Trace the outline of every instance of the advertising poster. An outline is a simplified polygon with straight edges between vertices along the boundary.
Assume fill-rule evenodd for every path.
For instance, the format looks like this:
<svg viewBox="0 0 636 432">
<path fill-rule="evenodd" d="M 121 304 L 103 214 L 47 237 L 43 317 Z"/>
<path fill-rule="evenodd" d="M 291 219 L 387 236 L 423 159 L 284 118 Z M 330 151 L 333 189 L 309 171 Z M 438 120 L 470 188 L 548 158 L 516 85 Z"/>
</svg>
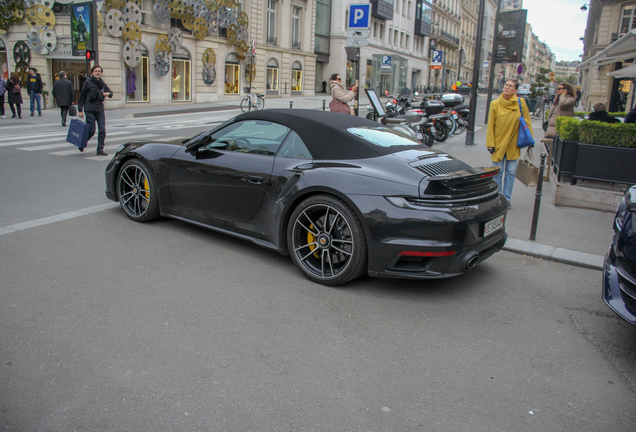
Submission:
<svg viewBox="0 0 636 432">
<path fill-rule="evenodd" d="M 527 14 L 527 10 L 522 9 L 500 13 L 497 22 L 496 47 L 496 52 L 495 63 L 522 63 L 522 56 Z"/>
<path fill-rule="evenodd" d="M 72 56 L 85 56 L 86 50 L 93 50 L 91 36 L 91 12 L 91 3 L 83 3 L 81 4 L 74 4 L 71 9 L 71 30 L 72 52 Z"/>
</svg>

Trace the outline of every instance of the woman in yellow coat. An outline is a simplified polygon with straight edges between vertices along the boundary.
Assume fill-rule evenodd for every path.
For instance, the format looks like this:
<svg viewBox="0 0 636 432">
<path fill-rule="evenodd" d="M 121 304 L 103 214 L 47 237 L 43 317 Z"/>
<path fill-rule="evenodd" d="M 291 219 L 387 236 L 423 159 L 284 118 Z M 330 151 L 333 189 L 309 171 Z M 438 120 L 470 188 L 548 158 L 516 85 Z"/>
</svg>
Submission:
<svg viewBox="0 0 636 432">
<path fill-rule="evenodd" d="M 516 97 L 517 82 L 513 80 L 507 80 L 504 86 L 503 92 L 498 99 L 491 102 L 488 120 L 486 145 L 491 155 L 493 166 L 499 167 L 501 171 L 494 179 L 505 197 L 510 204 L 517 164 L 521 151 L 517 145 L 520 113 L 519 102 L 520 99 L 524 118 L 532 134 L 531 118 L 525 100 Z"/>
</svg>

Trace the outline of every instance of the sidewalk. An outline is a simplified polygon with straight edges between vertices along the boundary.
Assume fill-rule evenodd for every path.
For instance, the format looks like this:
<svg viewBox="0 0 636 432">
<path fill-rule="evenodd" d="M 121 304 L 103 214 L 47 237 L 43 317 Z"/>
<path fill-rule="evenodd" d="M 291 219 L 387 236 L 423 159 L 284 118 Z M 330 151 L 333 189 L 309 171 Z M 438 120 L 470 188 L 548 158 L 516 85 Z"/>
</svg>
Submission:
<svg viewBox="0 0 636 432">
<path fill-rule="evenodd" d="M 611 243 L 614 213 L 557 206 L 552 205 L 552 182 L 544 182 L 535 242 L 529 239 L 537 189 L 525 187 L 521 182 L 516 182 L 512 197 L 512 207 L 509 211 L 505 227 L 510 237 L 504 249 L 516 253 L 588 268 L 602 269 L 603 258 Z M 106 110 L 107 125 L 134 121 L 143 121 L 167 115 L 199 113 L 229 110 L 228 117 L 240 114 L 239 103 L 225 101 L 211 104 L 185 104 L 162 106 L 136 105 L 120 109 Z M 485 150 L 486 126 L 483 122 L 484 114 L 481 109 L 476 116 L 474 145 L 465 145 L 466 133 L 453 136 L 443 143 L 436 143 L 433 148 L 450 154 L 473 166 L 491 166 L 490 154 Z M 318 94 L 312 97 L 265 98 L 265 109 L 289 109 L 291 102 L 293 109 L 323 109 L 323 100 L 327 110 L 331 98 L 330 94 Z M 60 126 L 60 112 L 58 108 L 44 110 L 41 117 L 29 117 L 28 102 L 22 120 L 10 119 L 10 111 L 7 119 L 0 119 L 0 131 L 21 127 Z M 368 101 L 363 92 L 360 96 L 359 116 L 366 117 Z M 541 120 L 533 118 L 532 125 L 538 142 L 542 136 Z M 534 149 L 535 165 L 540 166 L 540 155 L 544 148 L 539 142 Z M 480 102 L 485 101 L 485 96 L 480 95 Z"/>
</svg>

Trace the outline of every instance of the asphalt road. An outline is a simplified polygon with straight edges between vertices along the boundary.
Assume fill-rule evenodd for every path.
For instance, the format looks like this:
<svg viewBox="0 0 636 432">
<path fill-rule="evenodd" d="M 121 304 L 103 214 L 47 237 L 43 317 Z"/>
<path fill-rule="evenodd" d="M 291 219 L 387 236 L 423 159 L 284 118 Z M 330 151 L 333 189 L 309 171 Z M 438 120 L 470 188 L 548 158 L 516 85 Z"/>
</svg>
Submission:
<svg viewBox="0 0 636 432">
<path fill-rule="evenodd" d="M 306 281 L 288 258 L 235 239 L 169 219 L 147 224 L 133 223 L 116 207 L 64 220 L 43 220 L 41 225 L 0 235 L 0 431 L 402 431 L 551 431 L 556 430 L 631 431 L 636 420 L 636 329 L 621 321 L 601 302 L 599 272 L 501 252 L 461 278 L 424 282 L 362 278 L 340 288 L 328 288 Z M 23 129 L 17 146 L 4 129 L 0 142 L 0 227 L 104 205 L 103 170 L 108 159 L 76 152 L 58 155 L 69 147 L 29 150 L 23 148 L 59 143 L 52 134 L 58 129 L 34 130 Z M 187 119 L 169 116 L 154 124 L 152 120 L 114 122 L 109 131 L 132 132 L 121 136 L 158 134 L 163 137 L 189 136 L 210 127 L 211 116 L 189 115 Z M 26 143 L 37 133 L 49 134 L 50 142 Z"/>
</svg>

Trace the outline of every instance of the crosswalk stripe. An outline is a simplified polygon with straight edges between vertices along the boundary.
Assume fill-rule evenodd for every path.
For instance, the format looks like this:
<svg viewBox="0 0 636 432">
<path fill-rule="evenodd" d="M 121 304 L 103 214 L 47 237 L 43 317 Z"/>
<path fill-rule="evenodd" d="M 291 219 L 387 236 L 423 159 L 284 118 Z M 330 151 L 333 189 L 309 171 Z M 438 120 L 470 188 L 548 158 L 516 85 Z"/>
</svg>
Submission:
<svg viewBox="0 0 636 432">
<path fill-rule="evenodd" d="M 77 147 L 73 146 L 73 150 L 68 150 L 56 152 L 49 152 L 48 154 L 56 155 L 61 156 L 65 156 L 79 153 Z M 144 134 L 140 135 L 135 135 L 134 140 L 148 138 L 157 136 L 157 134 Z M 121 144 L 120 142 L 119 144 L 107 145 L 103 148 L 106 150 L 113 150 L 118 148 Z M 133 137 L 122 137 L 109 141 L 119 141 L 128 140 Z M 71 146 L 71 143 L 65 143 L 65 146 Z M 100 161 L 105 157 L 100 157 Z M 112 156 L 108 156 L 109 158 Z"/>
<path fill-rule="evenodd" d="M 0 138 L 0 142 L 13 140 L 17 139 L 30 138 L 46 137 L 59 136 L 66 136 L 68 132 L 64 132 L 60 133 L 43 134 L 23 135 L 17 135 L 6 137 Z"/>
<path fill-rule="evenodd" d="M 18 141 L 14 142 L 0 143 L 0 147 L 14 146 L 21 145 L 32 144 L 36 144 L 54 141 L 58 141 L 59 142 L 61 138 L 66 138 L 67 134 L 65 134 L 61 137 L 24 141 Z M 117 132 L 108 132 L 107 137 L 123 135 L 129 135 L 134 132 L 128 131 L 119 131 Z"/>
</svg>

